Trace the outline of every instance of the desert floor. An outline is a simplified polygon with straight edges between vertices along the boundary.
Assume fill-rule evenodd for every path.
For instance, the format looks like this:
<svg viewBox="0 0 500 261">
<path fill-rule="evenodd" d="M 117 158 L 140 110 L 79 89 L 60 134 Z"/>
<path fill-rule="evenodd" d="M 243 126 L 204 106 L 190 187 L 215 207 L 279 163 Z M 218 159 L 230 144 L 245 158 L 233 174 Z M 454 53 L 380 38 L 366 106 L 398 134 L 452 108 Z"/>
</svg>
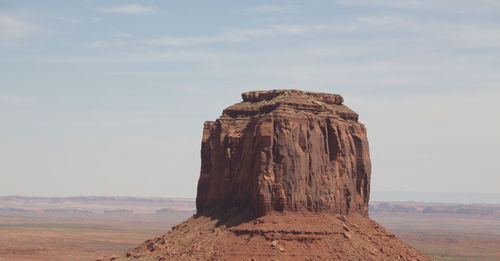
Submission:
<svg viewBox="0 0 500 261">
<path fill-rule="evenodd" d="M 93 260 L 116 253 L 123 253 L 139 245 L 144 241 L 167 232 L 171 227 L 193 214 L 189 212 L 145 214 L 123 213 L 57 213 L 10 211 L 0 211 L 0 260 Z M 475 215 L 417 214 L 388 213 L 371 213 L 371 218 L 382 224 L 404 241 L 422 251 L 436 260 L 500 260 L 500 218 Z"/>
<path fill-rule="evenodd" d="M 376 221 L 383 225 L 398 236 L 402 240 L 423 252 L 435 260 L 451 260 L 455 261 L 470 260 L 496 261 L 500 260 L 500 218 L 496 217 L 486 217 L 474 215 L 455 215 L 433 214 L 404 214 L 392 215 L 388 213 L 370 216 Z"/>
<path fill-rule="evenodd" d="M 123 253 L 137 246 L 147 239 L 160 235 L 169 230 L 174 225 L 191 215 L 187 213 L 179 214 L 174 213 L 156 214 L 134 214 L 130 213 L 120 214 L 102 214 L 32 213 L 0 213 L 0 260 L 16 261 L 26 260 L 95 260 L 101 256 L 116 253 Z"/>
</svg>

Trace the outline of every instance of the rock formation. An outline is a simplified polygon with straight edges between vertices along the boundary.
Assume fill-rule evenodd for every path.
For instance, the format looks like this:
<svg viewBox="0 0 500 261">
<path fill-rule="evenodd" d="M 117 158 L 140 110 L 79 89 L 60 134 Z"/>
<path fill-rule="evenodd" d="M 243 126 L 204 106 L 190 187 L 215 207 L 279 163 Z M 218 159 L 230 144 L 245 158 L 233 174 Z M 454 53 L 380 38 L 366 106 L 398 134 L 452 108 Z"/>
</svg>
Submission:
<svg viewBox="0 0 500 261">
<path fill-rule="evenodd" d="M 136 258 L 143 260 L 430 260 L 423 254 L 404 243 L 368 217 L 368 208 L 370 181 L 370 159 L 365 127 L 358 120 L 358 115 L 342 104 L 344 99 L 339 95 L 289 90 L 273 90 L 242 93 L 243 101 L 225 109 L 221 117 L 214 122 L 206 122 L 204 126 L 201 154 L 202 162 L 196 202 L 197 214 L 162 236 L 148 241 L 127 253 L 125 259 Z"/>
<path fill-rule="evenodd" d="M 365 127 L 358 121 L 358 115 L 342 104 L 343 99 L 340 95 L 306 92 L 295 90 L 277 90 L 243 93 L 243 102 L 226 108 L 221 117 L 214 122 L 206 122 L 204 128 L 201 153 L 202 161 L 201 172 L 198 184 L 197 206 L 198 214 L 206 214 L 216 209 L 248 208 L 259 217 L 271 211 L 305 211 L 344 214 L 355 212 L 368 216 L 368 208 L 370 172 L 370 162 Z"/>
</svg>

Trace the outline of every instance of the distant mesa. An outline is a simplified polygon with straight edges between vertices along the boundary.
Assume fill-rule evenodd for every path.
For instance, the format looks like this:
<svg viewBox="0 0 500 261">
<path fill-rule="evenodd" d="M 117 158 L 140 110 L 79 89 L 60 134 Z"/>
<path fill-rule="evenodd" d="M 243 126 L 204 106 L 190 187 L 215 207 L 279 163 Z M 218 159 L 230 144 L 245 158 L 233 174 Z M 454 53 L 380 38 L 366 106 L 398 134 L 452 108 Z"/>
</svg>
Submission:
<svg viewBox="0 0 500 261">
<path fill-rule="evenodd" d="M 127 253 L 123 259 L 156 260 L 406 260 L 431 260 L 423 254 L 399 240 L 391 233 L 368 217 L 371 165 L 365 126 L 358 122 L 358 114 L 345 106 L 341 95 L 293 90 L 249 91 L 242 94 L 243 101 L 227 108 L 216 121 L 207 121 L 204 126 L 201 150 L 201 168 L 196 201 L 197 214 L 162 236 L 148 241 Z"/>
<path fill-rule="evenodd" d="M 52 209 L 43 209 L 43 212 L 50 213 L 81 213 L 79 214 L 91 213 L 90 211 L 86 210 L 75 209 L 67 208 L 54 208 Z"/>
<path fill-rule="evenodd" d="M 195 199 L 165 198 L 149 198 L 127 197 L 82 196 L 76 197 L 35 197 L 13 196 L 0 196 L 0 211 L 5 212 L 17 212 L 60 213 L 80 213 L 99 214 L 103 213 L 110 214 L 154 214 L 156 211 L 167 208 L 180 213 L 193 213 L 195 208 Z"/>
<path fill-rule="evenodd" d="M 193 211 L 184 209 L 170 208 L 161 208 L 163 209 L 159 209 L 154 212 L 158 214 L 167 213 L 186 213 L 186 212 L 190 213 L 194 213 Z"/>
<path fill-rule="evenodd" d="M 128 209 L 116 209 L 112 210 L 104 210 L 104 213 L 107 214 L 132 214 L 133 212 L 132 210 Z"/>
<path fill-rule="evenodd" d="M 370 213 L 377 215 L 384 215 L 389 213 L 398 215 L 411 214 L 434 215 L 450 215 L 475 216 L 483 216 L 500 217 L 500 205 L 490 204 L 467 204 L 445 203 L 429 203 L 407 202 L 370 202 Z"/>
</svg>

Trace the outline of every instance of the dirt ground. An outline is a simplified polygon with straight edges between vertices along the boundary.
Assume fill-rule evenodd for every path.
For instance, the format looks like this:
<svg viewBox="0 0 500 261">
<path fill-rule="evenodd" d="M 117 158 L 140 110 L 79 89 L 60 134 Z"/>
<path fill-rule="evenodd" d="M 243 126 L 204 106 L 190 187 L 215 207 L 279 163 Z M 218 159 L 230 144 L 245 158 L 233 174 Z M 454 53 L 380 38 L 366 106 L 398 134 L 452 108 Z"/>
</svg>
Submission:
<svg viewBox="0 0 500 261">
<path fill-rule="evenodd" d="M 187 219 L 191 214 L 185 213 L 137 214 L 130 213 L 120 214 L 92 214 L 80 213 L 72 214 L 60 213 L 0 212 L 0 260 L 18 261 L 35 260 L 95 260 L 101 257 L 126 252 L 142 244 L 145 240 L 160 236 L 168 231 L 173 226 Z M 395 234 L 399 238 L 436 260 L 500 260 L 500 219 L 478 216 L 458 215 L 420 214 L 396 215 L 387 213 L 370 216 L 375 220 Z"/>
<path fill-rule="evenodd" d="M 384 226 L 404 241 L 423 252 L 435 260 L 442 261 L 454 260 L 461 261 L 469 260 L 494 261 L 500 260 L 500 218 L 496 217 L 487 217 L 476 215 L 454 215 L 432 214 L 400 214 L 384 213 L 370 216 L 375 220 Z"/>
<path fill-rule="evenodd" d="M 125 252 L 137 246 L 145 240 L 162 234 L 176 224 L 187 218 L 190 214 L 185 213 L 181 214 L 170 213 L 145 215 L 129 214 L 63 214 L 53 213 L 49 214 L 43 213 L 0 213 L 0 260 L 4 261 L 51 260 L 95 260 L 105 255 Z"/>
</svg>

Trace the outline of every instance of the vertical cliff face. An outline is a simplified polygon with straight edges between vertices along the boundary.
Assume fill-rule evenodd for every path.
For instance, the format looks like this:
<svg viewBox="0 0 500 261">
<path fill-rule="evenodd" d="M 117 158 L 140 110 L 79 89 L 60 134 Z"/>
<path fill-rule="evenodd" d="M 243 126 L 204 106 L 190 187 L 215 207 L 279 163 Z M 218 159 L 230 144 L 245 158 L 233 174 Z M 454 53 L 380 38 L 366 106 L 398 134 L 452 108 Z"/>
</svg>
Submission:
<svg viewBox="0 0 500 261">
<path fill-rule="evenodd" d="M 213 212 L 238 209 L 251 211 L 254 215 L 261 216 L 271 211 L 318 212 L 327 212 L 341 214 L 356 213 L 367 216 L 368 210 L 370 175 L 370 159 L 365 127 L 358 120 L 358 115 L 342 104 L 344 99 L 339 95 L 288 90 L 274 90 L 242 93 L 243 101 L 225 109 L 221 117 L 214 122 L 206 122 L 204 127 L 201 153 L 202 163 L 196 202 L 198 214 L 209 214 Z"/>
</svg>

